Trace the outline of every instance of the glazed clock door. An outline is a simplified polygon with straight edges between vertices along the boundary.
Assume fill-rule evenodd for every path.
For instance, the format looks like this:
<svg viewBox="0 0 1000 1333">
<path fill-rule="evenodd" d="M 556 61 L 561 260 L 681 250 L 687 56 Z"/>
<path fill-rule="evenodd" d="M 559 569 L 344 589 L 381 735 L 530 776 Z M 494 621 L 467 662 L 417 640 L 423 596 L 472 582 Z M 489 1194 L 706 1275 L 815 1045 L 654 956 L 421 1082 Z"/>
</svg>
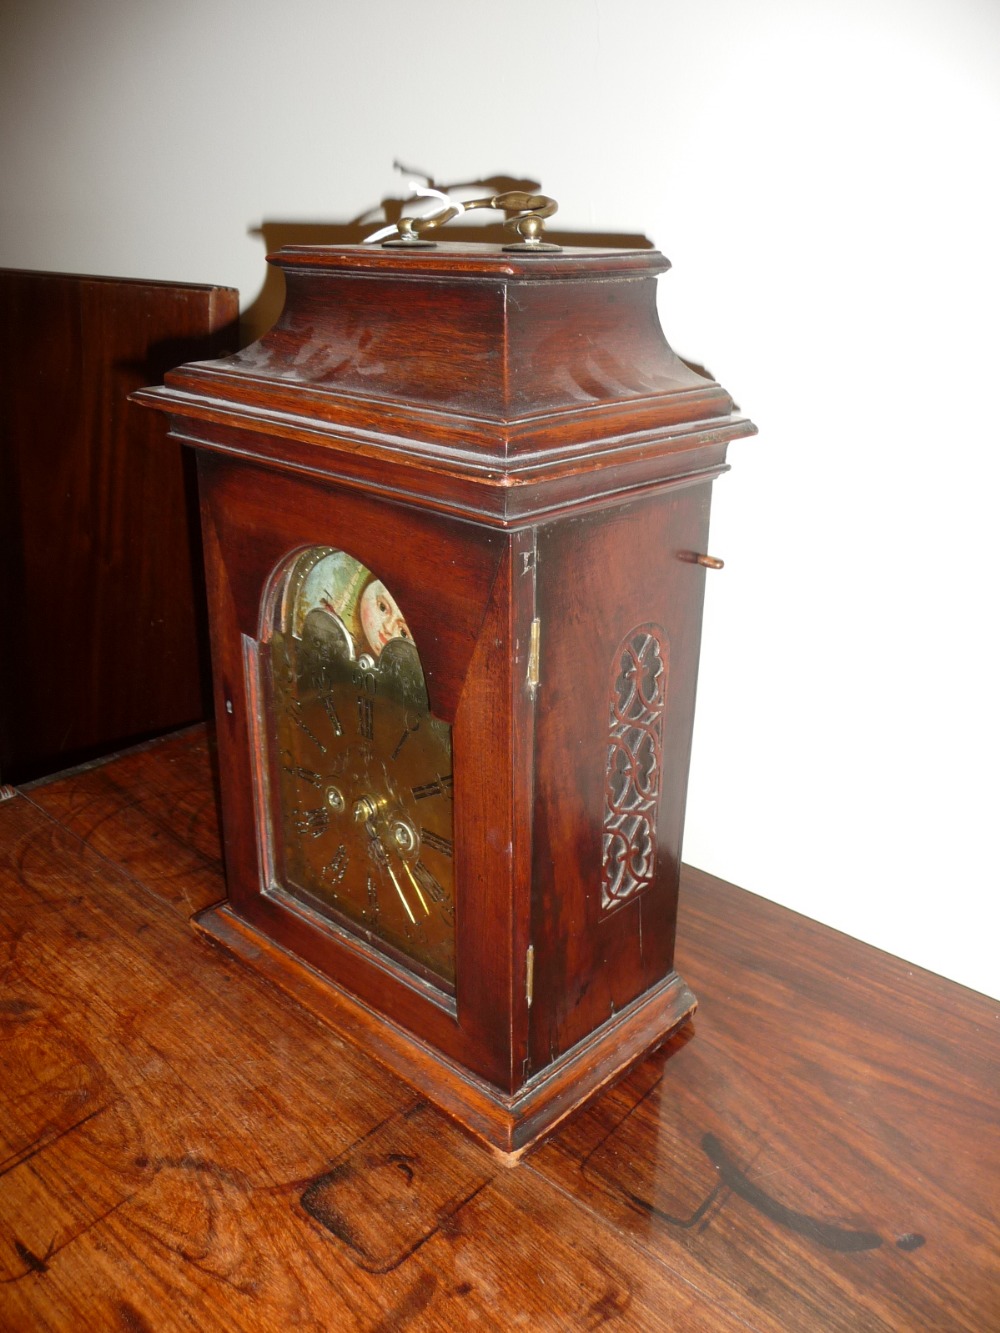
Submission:
<svg viewBox="0 0 1000 1333">
<path fill-rule="evenodd" d="M 380 579 L 348 553 L 328 547 L 314 547 L 300 553 L 284 569 L 274 599 L 274 622 L 265 656 L 270 683 L 268 768 L 276 890 L 353 934 L 447 992 L 455 993 L 455 905 L 451 727 L 431 714 L 419 654 L 400 607 Z"/>
</svg>

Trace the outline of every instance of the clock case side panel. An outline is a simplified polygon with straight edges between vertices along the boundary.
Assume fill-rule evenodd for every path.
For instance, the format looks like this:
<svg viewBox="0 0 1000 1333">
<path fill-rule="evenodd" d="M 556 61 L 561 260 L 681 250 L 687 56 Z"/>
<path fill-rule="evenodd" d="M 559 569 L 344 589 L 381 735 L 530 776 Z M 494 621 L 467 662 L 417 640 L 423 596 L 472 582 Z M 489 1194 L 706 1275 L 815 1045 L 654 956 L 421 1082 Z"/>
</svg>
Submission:
<svg viewBox="0 0 1000 1333">
<path fill-rule="evenodd" d="M 289 952 L 328 981 L 491 1085 L 507 1090 L 511 1084 L 514 969 L 507 935 L 515 910 L 513 903 L 514 802 L 510 790 L 510 695 L 514 664 L 496 647 L 510 619 L 510 571 L 516 538 L 481 526 L 432 515 L 316 481 L 293 478 L 207 454 L 198 455 L 213 653 L 229 912 L 252 929 L 260 947 Z M 260 748 L 266 702 L 259 695 L 261 612 L 278 571 L 295 551 L 315 545 L 344 550 L 365 564 L 393 592 L 413 632 L 425 674 L 432 713 L 452 725 L 455 764 L 456 950 L 458 969 L 454 999 L 355 937 L 273 891 L 264 878 L 271 859 L 267 761 Z M 476 718 L 492 719 L 484 729 Z"/>
<path fill-rule="evenodd" d="M 536 726 L 532 928 L 535 974 L 530 1040 L 530 1076 L 541 1077 L 547 1067 L 645 1002 L 662 1007 L 662 1037 L 690 1015 L 695 1001 L 673 971 L 681 847 L 692 734 L 705 573 L 690 557 L 706 549 L 711 487 L 702 482 L 581 518 L 555 523 L 539 530 L 538 609 L 541 625 L 540 684 Z M 612 705 L 622 649 L 639 631 L 657 639 L 665 673 L 664 707 L 658 721 L 660 747 L 658 796 L 653 817 L 654 864 L 651 883 L 620 902 L 602 904 L 603 851 L 614 748 L 610 738 Z M 640 1023 L 643 1043 L 649 1047 L 649 1027 Z"/>
</svg>

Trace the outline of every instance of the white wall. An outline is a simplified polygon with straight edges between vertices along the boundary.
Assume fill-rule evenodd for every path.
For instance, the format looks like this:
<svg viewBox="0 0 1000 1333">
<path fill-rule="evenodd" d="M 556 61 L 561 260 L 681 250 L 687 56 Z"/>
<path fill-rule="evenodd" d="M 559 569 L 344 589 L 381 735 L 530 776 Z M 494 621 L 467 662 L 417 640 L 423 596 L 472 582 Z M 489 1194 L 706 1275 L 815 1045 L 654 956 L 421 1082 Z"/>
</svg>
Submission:
<svg viewBox="0 0 1000 1333">
<path fill-rule="evenodd" d="M 712 550 L 728 560 L 725 573 L 711 576 L 685 855 L 690 862 L 998 997 L 996 546 L 1000 104 L 1000 7 L 995 0 L 700 0 L 518 0 L 487 6 L 472 0 L 396 0 L 366 6 L 318 0 L 9 0 L 0 11 L 0 264 L 235 284 L 250 305 L 263 283 L 263 244 L 248 232 L 265 220 L 344 221 L 400 187 L 390 165 L 399 156 L 449 181 L 502 173 L 533 177 L 560 200 L 563 226 L 647 233 L 676 265 L 662 285 L 664 327 L 679 352 L 710 367 L 760 426 L 759 438 L 732 447 L 733 472 L 717 484 Z"/>
</svg>

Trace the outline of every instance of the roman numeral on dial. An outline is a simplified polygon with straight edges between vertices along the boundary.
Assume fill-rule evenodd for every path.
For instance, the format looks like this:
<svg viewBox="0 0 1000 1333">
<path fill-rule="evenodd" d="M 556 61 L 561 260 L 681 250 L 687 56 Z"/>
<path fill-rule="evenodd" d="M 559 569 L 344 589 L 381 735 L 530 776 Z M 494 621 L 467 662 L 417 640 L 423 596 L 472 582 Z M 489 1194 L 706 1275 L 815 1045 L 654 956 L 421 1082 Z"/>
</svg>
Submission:
<svg viewBox="0 0 1000 1333">
<path fill-rule="evenodd" d="M 358 714 L 358 732 L 362 738 L 369 741 L 373 739 L 374 731 L 374 719 L 373 700 L 366 696 L 359 696 L 357 700 Z"/>
<path fill-rule="evenodd" d="M 323 880 L 331 884 L 338 884 L 342 882 L 346 873 L 349 857 L 346 847 L 342 842 L 338 847 L 331 861 L 323 867 L 321 873 Z"/>
<path fill-rule="evenodd" d="M 339 737 L 343 735 L 343 727 L 332 698 L 328 695 L 324 695 L 322 699 L 322 705 L 333 728 L 335 735 Z"/>
<path fill-rule="evenodd" d="M 452 776 L 450 774 L 440 776 L 428 783 L 410 788 L 416 801 L 439 795 L 450 795 L 452 791 Z"/>
<path fill-rule="evenodd" d="M 432 873 L 419 860 L 414 867 L 414 873 L 433 902 L 440 904 L 445 900 L 445 891 Z"/>
<path fill-rule="evenodd" d="M 327 748 L 314 732 L 302 714 L 302 705 L 300 701 L 296 700 L 290 703 L 286 710 L 287 714 L 292 720 L 323 754 L 327 753 Z"/>
<path fill-rule="evenodd" d="M 319 837 L 325 832 L 329 825 L 330 817 L 329 810 L 324 806 L 305 810 L 297 809 L 291 812 L 294 826 L 301 836 Z"/>
<path fill-rule="evenodd" d="M 439 835 L 431 830 L 421 827 L 421 841 L 424 846 L 432 848 L 445 856 L 451 857 L 453 853 L 453 845 L 452 841 Z"/>
<path fill-rule="evenodd" d="M 284 771 L 317 789 L 322 789 L 325 780 L 317 773 L 302 766 L 291 764 L 286 764 L 282 766 Z"/>
</svg>

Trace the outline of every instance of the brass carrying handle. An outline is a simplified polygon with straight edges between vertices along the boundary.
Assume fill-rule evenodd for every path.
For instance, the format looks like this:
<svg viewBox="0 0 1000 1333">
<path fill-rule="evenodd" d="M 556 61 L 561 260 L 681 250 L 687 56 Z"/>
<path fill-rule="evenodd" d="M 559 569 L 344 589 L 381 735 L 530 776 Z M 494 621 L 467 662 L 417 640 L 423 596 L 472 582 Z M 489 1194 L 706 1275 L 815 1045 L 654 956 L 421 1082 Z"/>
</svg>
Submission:
<svg viewBox="0 0 1000 1333">
<path fill-rule="evenodd" d="M 426 247 L 436 244 L 424 238 L 423 234 L 444 225 L 461 214 L 475 209 L 486 208 L 507 212 L 516 211 L 517 216 L 507 219 L 503 225 L 518 232 L 519 241 L 503 247 L 507 251 L 558 251 L 562 247 L 543 241 L 544 219 L 553 215 L 558 209 L 557 201 L 547 196 L 516 191 L 509 191 L 496 195 L 447 205 L 437 213 L 415 217 L 402 217 L 397 224 L 398 237 L 381 242 L 384 247 Z"/>
</svg>

